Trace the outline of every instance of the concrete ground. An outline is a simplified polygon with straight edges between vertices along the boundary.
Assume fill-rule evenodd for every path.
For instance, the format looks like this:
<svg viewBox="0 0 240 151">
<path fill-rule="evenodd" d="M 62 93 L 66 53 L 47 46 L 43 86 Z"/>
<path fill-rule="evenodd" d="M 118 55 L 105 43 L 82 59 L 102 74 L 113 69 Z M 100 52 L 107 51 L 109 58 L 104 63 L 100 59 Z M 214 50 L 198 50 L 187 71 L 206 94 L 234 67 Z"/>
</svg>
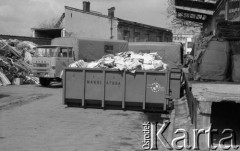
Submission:
<svg viewBox="0 0 240 151">
<path fill-rule="evenodd" d="M 34 85 L 23 85 L 19 86 L 12 86 L 0 87 L 0 151 L 135 151 L 142 150 L 143 132 L 143 122 L 147 120 L 150 115 L 135 111 L 108 110 L 75 108 L 66 108 L 66 106 L 62 104 L 62 88 L 57 85 L 47 88 Z M 161 120 L 159 114 L 154 115 L 157 119 Z"/>
</svg>

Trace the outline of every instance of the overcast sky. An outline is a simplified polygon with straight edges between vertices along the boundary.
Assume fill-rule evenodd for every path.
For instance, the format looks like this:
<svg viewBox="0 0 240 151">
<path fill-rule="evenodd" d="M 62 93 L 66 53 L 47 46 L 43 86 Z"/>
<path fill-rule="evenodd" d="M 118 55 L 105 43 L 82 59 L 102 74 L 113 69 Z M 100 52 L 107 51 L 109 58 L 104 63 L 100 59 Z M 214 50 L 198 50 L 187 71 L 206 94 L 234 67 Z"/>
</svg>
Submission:
<svg viewBox="0 0 240 151">
<path fill-rule="evenodd" d="M 64 10 L 64 6 L 68 6 L 76 8 L 82 9 L 82 2 L 85 0 L 1 0 L 0 7 L 0 34 L 16 35 L 27 36 L 31 36 L 31 28 L 36 26 L 45 21 L 50 20 L 53 18 L 60 17 Z M 107 9 L 114 6 L 115 8 L 115 17 L 128 20 L 146 24 L 161 27 L 168 28 L 167 21 L 167 9 L 168 5 L 167 0 L 87 0 L 91 2 L 90 6 L 90 10 L 100 12 L 107 15 Z"/>
</svg>

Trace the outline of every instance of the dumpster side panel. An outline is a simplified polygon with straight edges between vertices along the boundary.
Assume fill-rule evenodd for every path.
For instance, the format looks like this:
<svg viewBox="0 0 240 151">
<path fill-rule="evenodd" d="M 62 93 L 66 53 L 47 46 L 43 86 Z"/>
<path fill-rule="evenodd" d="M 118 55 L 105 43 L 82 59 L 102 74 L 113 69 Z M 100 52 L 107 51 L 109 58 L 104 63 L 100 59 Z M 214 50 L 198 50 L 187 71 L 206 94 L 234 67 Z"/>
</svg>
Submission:
<svg viewBox="0 0 240 151">
<path fill-rule="evenodd" d="M 162 74 L 148 74 L 147 77 L 147 84 L 146 86 L 147 88 L 146 103 L 162 103 L 166 104 L 166 91 L 167 80 L 165 75 L 164 73 Z"/>
<path fill-rule="evenodd" d="M 166 111 L 168 103 L 169 95 L 169 89 L 170 85 L 169 80 L 169 75 L 168 71 L 161 72 L 155 71 L 137 71 L 133 73 L 122 71 L 113 70 L 97 69 L 84 69 L 68 68 L 65 70 L 64 87 L 64 100 L 65 104 L 69 105 L 73 104 L 77 104 L 83 107 L 112 109 L 116 108 L 126 110 L 134 110 L 157 111 Z"/>
<path fill-rule="evenodd" d="M 144 77 L 144 73 L 138 73 L 132 74 L 128 73 L 127 75 L 126 73 L 126 102 L 143 102 L 145 100 L 144 95 L 145 88 Z"/>
<path fill-rule="evenodd" d="M 99 71 L 86 71 L 86 78 L 85 99 L 94 100 L 101 100 L 103 97 L 103 85 L 104 83 L 103 79 L 104 77 L 103 72 Z M 81 86 L 82 85 L 78 86 L 81 87 Z"/>
<path fill-rule="evenodd" d="M 123 86 L 124 88 L 123 81 L 124 83 L 123 78 L 123 72 L 112 72 L 108 71 L 107 73 L 106 71 L 106 91 L 105 100 L 116 101 L 122 101 L 123 93 Z"/>
<path fill-rule="evenodd" d="M 66 78 L 65 85 L 66 91 L 65 89 L 66 97 L 66 98 L 73 99 L 82 99 L 83 94 L 84 90 L 83 92 L 84 87 L 81 87 L 84 85 L 83 72 L 83 71 L 76 70 L 78 71 L 70 70 L 66 70 Z"/>
</svg>

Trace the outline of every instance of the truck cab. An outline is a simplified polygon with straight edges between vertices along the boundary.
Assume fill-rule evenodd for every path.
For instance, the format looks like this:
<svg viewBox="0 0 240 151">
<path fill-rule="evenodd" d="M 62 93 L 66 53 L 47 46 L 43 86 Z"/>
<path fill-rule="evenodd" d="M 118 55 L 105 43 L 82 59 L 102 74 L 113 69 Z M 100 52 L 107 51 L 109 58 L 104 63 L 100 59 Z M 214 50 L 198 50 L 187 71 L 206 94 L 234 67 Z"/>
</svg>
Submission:
<svg viewBox="0 0 240 151">
<path fill-rule="evenodd" d="M 33 57 L 33 64 L 32 71 L 34 76 L 39 77 L 40 83 L 43 86 L 48 86 L 52 81 L 56 81 L 61 82 L 61 80 L 60 75 L 62 70 L 70 64 L 74 62 L 74 54 L 73 49 L 71 46 L 51 45 L 44 45 L 36 47 L 36 51 Z"/>
</svg>

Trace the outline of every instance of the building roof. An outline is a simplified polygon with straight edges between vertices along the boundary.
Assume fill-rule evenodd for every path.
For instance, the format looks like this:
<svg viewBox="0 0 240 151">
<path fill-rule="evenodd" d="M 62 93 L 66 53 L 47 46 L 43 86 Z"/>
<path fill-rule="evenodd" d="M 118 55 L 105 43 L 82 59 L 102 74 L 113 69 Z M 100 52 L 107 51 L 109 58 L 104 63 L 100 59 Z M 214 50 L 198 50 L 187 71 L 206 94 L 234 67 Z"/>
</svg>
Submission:
<svg viewBox="0 0 240 151">
<path fill-rule="evenodd" d="M 41 46 L 36 46 L 36 48 L 50 48 L 48 47 L 52 48 L 59 47 L 68 48 L 72 48 L 72 46 L 60 45 L 39 45 Z"/>
<path fill-rule="evenodd" d="M 65 6 L 65 10 L 66 9 L 74 11 L 83 13 L 91 15 L 93 15 L 97 16 L 112 19 L 107 15 L 103 15 L 102 13 L 94 11 L 87 12 L 80 9 L 75 8 L 67 6 Z M 113 17 L 115 18 L 111 18 L 116 20 L 119 18 Z"/>
<path fill-rule="evenodd" d="M 58 30 L 62 30 L 64 28 L 30 28 L 33 30 L 43 31 L 47 31 L 50 30 L 48 31 Z"/>
<path fill-rule="evenodd" d="M 138 26 L 145 28 L 147 28 L 151 30 L 151 29 L 156 30 L 165 30 L 163 31 L 171 32 L 171 30 L 170 29 L 162 28 L 158 27 L 145 24 L 135 22 L 131 21 L 125 20 L 118 18 L 118 20 L 120 24 L 124 24 Z"/>
<path fill-rule="evenodd" d="M 112 18 L 113 19 L 119 21 L 120 24 L 124 24 L 138 26 L 145 28 L 147 28 L 155 30 L 161 30 L 169 32 L 171 32 L 171 30 L 169 29 L 158 27 L 149 25 L 136 22 L 126 20 L 115 17 Z M 105 18 L 111 19 L 111 17 L 107 16 L 109 15 L 104 15 L 99 12 L 92 11 L 88 12 L 83 11 L 83 10 L 67 6 L 65 6 L 65 10 L 66 9 L 79 12 L 91 15 L 93 15 Z"/>
</svg>

